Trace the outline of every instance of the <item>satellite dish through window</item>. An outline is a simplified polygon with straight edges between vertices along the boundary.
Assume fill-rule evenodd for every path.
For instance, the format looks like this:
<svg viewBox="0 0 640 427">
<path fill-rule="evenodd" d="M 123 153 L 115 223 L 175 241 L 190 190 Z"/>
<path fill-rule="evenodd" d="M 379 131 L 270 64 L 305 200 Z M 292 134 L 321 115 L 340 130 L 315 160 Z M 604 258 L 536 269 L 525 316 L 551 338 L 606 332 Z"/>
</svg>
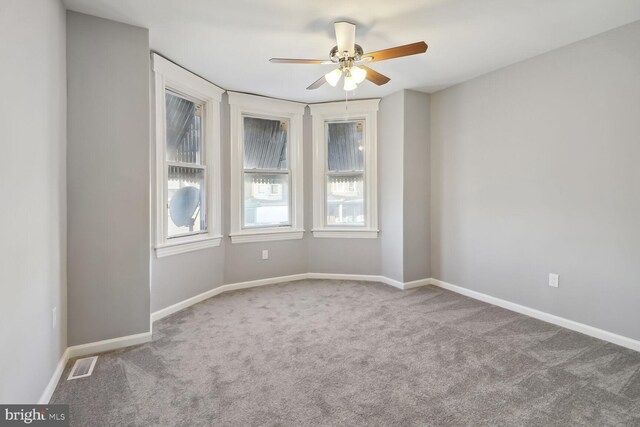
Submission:
<svg viewBox="0 0 640 427">
<path fill-rule="evenodd" d="M 192 186 L 187 186 L 179 189 L 173 196 L 169 204 L 169 215 L 174 224 L 179 227 L 189 227 L 189 231 L 193 231 L 195 220 L 200 204 L 200 189 Z"/>
</svg>

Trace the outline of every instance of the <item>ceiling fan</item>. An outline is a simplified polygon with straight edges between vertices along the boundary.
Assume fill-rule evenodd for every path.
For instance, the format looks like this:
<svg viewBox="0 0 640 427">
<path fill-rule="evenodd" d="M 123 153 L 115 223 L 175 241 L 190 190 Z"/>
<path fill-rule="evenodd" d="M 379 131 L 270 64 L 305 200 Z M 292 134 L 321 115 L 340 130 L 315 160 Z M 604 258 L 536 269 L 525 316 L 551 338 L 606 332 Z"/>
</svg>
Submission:
<svg viewBox="0 0 640 427">
<path fill-rule="evenodd" d="M 335 87 L 344 74 L 344 81 L 343 90 L 348 91 L 353 90 L 366 79 L 380 86 L 390 81 L 389 77 L 377 72 L 363 64 L 423 53 L 427 51 L 428 45 L 423 41 L 368 53 L 364 53 L 362 47 L 355 43 L 355 35 L 356 25 L 348 22 L 334 22 L 337 45 L 330 50 L 329 60 L 272 58 L 269 62 L 276 63 L 301 64 L 337 64 L 338 68 L 326 74 L 307 87 L 308 90 L 317 89 L 326 82 Z"/>
</svg>

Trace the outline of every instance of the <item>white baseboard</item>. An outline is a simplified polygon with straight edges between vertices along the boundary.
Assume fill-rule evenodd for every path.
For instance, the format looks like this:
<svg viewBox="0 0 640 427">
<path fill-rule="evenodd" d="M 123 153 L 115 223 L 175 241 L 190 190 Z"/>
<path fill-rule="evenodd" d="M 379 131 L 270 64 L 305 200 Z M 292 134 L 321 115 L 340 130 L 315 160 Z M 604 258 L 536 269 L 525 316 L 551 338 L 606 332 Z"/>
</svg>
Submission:
<svg viewBox="0 0 640 427">
<path fill-rule="evenodd" d="M 40 398 L 37 404 L 48 404 L 53 394 L 66 365 L 69 358 L 69 347 L 63 353 L 50 380 Z"/>
<path fill-rule="evenodd" d="M 67 350 L 69 359 L 88 355 L 98 353 L 115 350 L 131 346 L 145 343 L 151 341 L 152 336 L 150 331 L 137 334 L 121 337 L 90 343 L 68 347 Z"/>
<path fill-rule="evenodd" d="M 640 352 L 640 341 L 584 324 L 511 302 L 452 284 L 436 279 L 429 279 L 430 284 L 445 289 L 494 305 L 550 323 L 596 338 Z"/>
<path fill-rule="evenodd" d="M 408 282 L 404 282 L 403 287 L 403 289 L 410 289 L 418 287 L 430 285 L 431 283 L 431 279 L 421 279 L 417 280 Z"/>
<path fill-rule="evenodd" d="M 323 279 L 346 280 L 371 281 L 384 283 L 399 289 L 405 290 L 429 285 L 431 279 L 427 278 L 408 282 L 402 282 L 385 276 L 377 275 L 344 274 L 326 273 L 308 273 L 308 278 L 313 279 Z"/>
<path fill-rule="evenodd" d="M 233 284 L 223 285 L 154 312 L 151 315 L 151 322 L 154 322 L 200 302 L 224 292 L 235 290 L 293 281 L 307 279 L 323 279 L 346 280 L 369 281 L 380 282 L 401 289 L 408 289 L 420 286 L 428 285 L 430 279 L 423 279 L 404 283 L 384 276 L 376 275 L 348 274 L 322 273 L 303 273 L 293 275 L 276 277 L 251 281 L 242 282 Z"/>
<path fill-rule="evenodd" d="M 348 274 L 330 273 L 308 273 L 306 278 L 313 279 L 345 280 L 366 281 L 380 282 L 403 290 L 403 283 L 387 277 L 379 275 Z"/>
<path fill-rule="evenodd" d="M 230 291 L 255 287 L 267 285 L 272 284 L 288 282 L 293 281 L 307 279 L 307 273 L 301 273 L 292 275 L 269 278 L 250 281 L 242 282 L 220 286 L 221 292 L 225 292 Z"/>
<path fill-rule="evenodd" d="M 151 314 L 151 322 L 154 322 L 193 305 L 224 292 L 278 283 L 282 283 L 292 281 L 306 279 L 308 275 L 305 273 L 292 275 L 270 278 L 225 285 L 220 286 L 162 309 L 156 311 Z"/>
<path fill-rule="evenodd" d="M 222 293 L 219 287 L 205 292 L 177 303 L 155 312 L 151 313 L 151 323 L 161 319 L 202 301 Z"/>
</svg>

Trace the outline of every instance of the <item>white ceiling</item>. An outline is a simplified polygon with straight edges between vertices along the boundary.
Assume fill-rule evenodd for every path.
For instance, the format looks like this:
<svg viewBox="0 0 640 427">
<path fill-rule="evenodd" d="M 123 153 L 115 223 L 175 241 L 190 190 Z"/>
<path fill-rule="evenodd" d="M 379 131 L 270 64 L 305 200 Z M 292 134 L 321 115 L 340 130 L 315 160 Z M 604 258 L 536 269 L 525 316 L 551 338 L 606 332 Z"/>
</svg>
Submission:
<svg viewBox="0 0 640 427">
<path fill-rule="evenodd" d="M 225 89 L 306 102 L 335 100 L 344 98 L 343 89 L 326 85 L 312 92 L 304 88 L 331 69 L 331 65 L 289 65 L 268 63 L 270 57 L 310 58 L 325 59 L 335 43 L 333 21 L 346 20 L 357 24 L 356 42 L 367 52 L 423 40 L 430 46 L 426 54 L 371 64 L 372 68 L 392 78 L 388 84 L 378 87 L 367 81 L 355 91 L 355 98 L 381 97 L 402 89 L 432 92 L 502 67 L 640 19 L 640 0 L 293 0 L 63 0 L 69 9 L 143 27 L 150 29 L 150 48 Z"/>
</svg>

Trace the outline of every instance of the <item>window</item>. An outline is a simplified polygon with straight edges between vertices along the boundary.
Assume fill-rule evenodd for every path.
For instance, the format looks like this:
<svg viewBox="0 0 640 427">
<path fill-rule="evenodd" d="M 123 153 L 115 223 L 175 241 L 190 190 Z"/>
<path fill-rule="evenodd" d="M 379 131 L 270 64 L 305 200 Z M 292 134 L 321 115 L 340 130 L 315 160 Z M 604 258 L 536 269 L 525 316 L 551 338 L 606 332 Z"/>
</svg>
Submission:
<svg viewBox="0 0 640 427">
<path fill-rule="evenodd" d="M 247 116 L 243 116 L 243 177 L 244 181 L 243 204 L 243 229 L 290 226 L 290 206 L 289 202 L 290 172 L 288 165 L 288 151 L 287 136 L 288 121 L 284 121 Z"/>
<path fill-rule="evenodd" d="M 231 107 L 231 238 L 233 243 L 273 240 L 299 239 L 303 237 L 303 193 L 302 158 L 302 116 L 306 105 L 296 103 L 231 92 L 228 97 Z"/>
<path fill-rule="evenodd" d="M 155 74 L 156 124 L 156 256 L 161 257 L 219 245 L 221 240 L 220 195 L 220 182 L 219 103 L 223 90 L 153 53 L 153 67 Z"/>
<path fill-rule="evenodd" d="M 346 107 L 344 102 L 310 105 L 313 122 L 313 147 L 314 157 L 313 188 L 314 192 L 313 233 L 314 237 L 376 238 L 378 234 L 377 223 L 377 190 L 376 123 L 379 100 L 351 101 Z"/>
<path fill-rule="evenodd" d="M 178 237 L 203 233 L 207 232 L 206 215 L 206 183 L 207 167 L 203 161 L 201 139 L 202 141 L 202 120 L 203 104 L 188 99 L 167 89 L 165 93 L 165 111 L 166 145 L 165 156 L 167 172 L 167 215 L 169 219 L 166 224 L 167 239 L 172 239 Z"/>
<path fill-rule="evenodd" d="M 326 225 L 365 226 L 364 191 L 364 121 L 336 121 L 326 123 L 325 133 L 327 140 L 327 167 L 325 208 L 326 216 Z"/>
</svg>

